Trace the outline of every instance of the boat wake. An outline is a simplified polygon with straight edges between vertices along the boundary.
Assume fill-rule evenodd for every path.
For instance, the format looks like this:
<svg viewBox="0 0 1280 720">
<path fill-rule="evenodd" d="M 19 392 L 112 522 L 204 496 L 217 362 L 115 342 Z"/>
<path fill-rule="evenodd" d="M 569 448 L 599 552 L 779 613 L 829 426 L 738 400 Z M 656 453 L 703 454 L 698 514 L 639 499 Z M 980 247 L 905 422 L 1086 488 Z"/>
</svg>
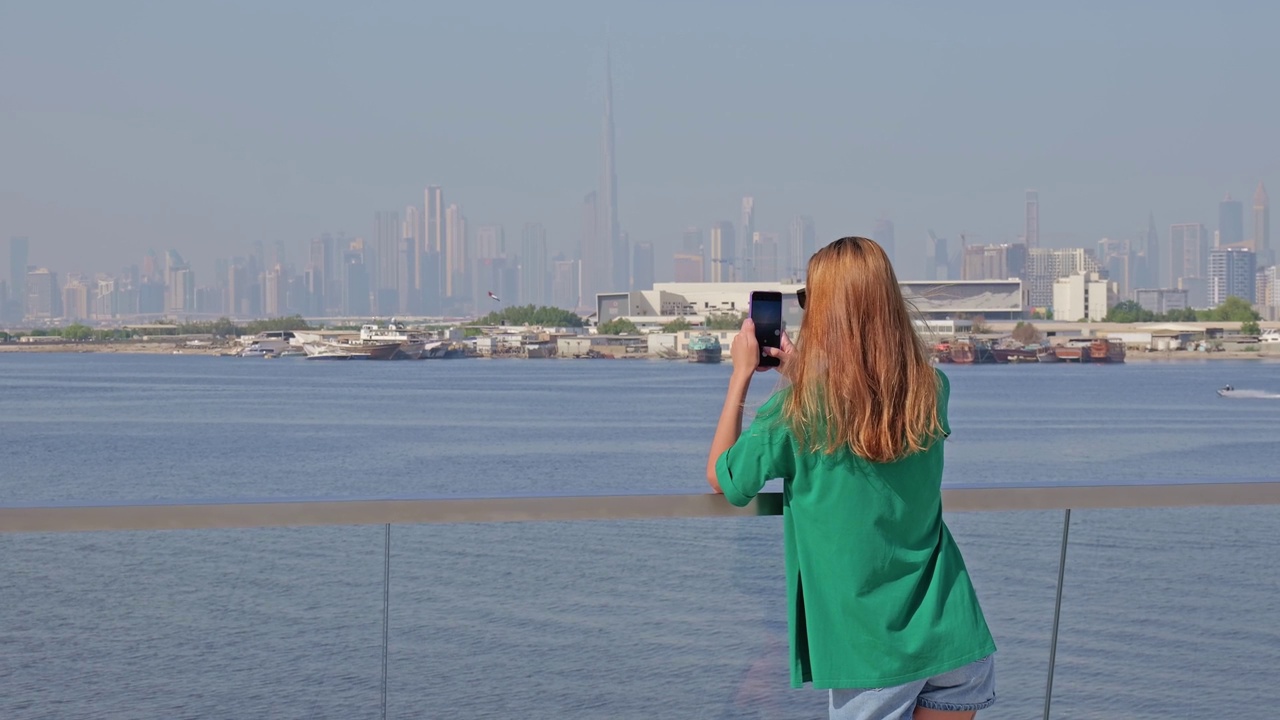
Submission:
<svg viewBox="0 0 1280 720">
<path fill-rule="evenodd" d="M 1280 393 L 1267 392 L 1262 390 L 1244 389 L 1234 389 L 1232 390 L 1219 390 L 1218 394 L 1223 397 L 1229 398 L 1252 399 L 1280 399 Z"/>
</svg>

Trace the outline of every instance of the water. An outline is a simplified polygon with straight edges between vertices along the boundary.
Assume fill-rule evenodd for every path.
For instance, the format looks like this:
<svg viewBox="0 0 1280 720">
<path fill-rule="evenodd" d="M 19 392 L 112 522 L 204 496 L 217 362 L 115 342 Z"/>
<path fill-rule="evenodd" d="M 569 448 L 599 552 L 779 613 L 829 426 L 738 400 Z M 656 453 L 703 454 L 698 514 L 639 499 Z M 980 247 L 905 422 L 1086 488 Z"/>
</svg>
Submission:
<svg viewBox="0 0 1280 720">
<path fill-rule="evenodd" d="M 0 495 L 4 502 L 605 492 L 702 489 L 707 446 L 729 368 L 656 361 L 467 361 L 336 364 L 175 356 L 0 354 Z M 786 689 L 785 603 L 778 518 L 395 527 L 393 531 L 388 717 L 822 717 L 825 694 Z M 331 528 L 0 536 L 0 569 L 7 581 L 0 621 L 0 718 L 379 717 L 383 528 Z M 1226 707 L 1266 706 L 1280 651 L 1280 605 L 1273 593 L 1280 514 L 1275 507 L 1073 512 L 1053 717 L 1219 717 Z M 1274 438 L 1280 403 L 1264 399 L 1225 399 L 1214 392 L 1224 385 L 1280 393 L 1280 364 L 1208 361 L 1116 366 L 954 367 L 947 481 L 988 482 L 1223 478 L 1277 479 Z M 982 718 L 1040 717 L 1062 514 L 1055 513 L 950 513 L 999 645 L 1000 702 Z M 766 398 L 771 384 L 756 380 L 751 405 Z"/>
</svg>

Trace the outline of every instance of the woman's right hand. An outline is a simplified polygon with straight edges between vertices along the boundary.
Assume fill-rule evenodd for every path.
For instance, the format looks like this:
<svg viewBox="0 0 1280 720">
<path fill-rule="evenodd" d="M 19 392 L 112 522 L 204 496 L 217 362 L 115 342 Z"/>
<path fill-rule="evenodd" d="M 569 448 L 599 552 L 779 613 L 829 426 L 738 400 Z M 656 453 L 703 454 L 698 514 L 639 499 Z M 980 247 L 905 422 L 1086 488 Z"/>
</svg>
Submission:
<svg viewBox="0 0 1280 720">
<path fill-rule="evenodd" d="M 763 351 L 772 357 L 779 359 L 778 370 L 781 372 L 795 353 L 795 348 L 785 328 L 781 335 L 780 348 L 765 347 Z"/>
</svg>

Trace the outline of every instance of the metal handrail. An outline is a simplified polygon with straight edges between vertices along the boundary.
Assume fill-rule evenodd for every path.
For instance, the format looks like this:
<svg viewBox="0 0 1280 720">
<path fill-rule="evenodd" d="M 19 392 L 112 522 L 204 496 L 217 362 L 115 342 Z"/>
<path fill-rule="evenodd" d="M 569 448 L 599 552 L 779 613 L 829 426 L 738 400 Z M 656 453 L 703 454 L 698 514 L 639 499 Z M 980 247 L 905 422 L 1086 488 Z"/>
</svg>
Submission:
<svg viewBox="0 0 1280 720">
<path fill-rule="evenodd" d="M 629 520 L 777 515 L 782 513 L 782 493 L 766 491 L 745 508 L 735 508 L 718 495 L 702 492 L 577 495 L 556 495 L 481 497 L 407 497 L 327 499 L 285 499 L 12 504 L 0 505 L 0 533 L 53 533 L 95 531 L 180 530 L 349 525 Z M 1253 480 L 1076 484 L 1049 483 L 944 485 L 943 502 L 946 511 L 1004 511 L 1252 505 L 1280 505 L 1280 481 Z"/>
</svg>

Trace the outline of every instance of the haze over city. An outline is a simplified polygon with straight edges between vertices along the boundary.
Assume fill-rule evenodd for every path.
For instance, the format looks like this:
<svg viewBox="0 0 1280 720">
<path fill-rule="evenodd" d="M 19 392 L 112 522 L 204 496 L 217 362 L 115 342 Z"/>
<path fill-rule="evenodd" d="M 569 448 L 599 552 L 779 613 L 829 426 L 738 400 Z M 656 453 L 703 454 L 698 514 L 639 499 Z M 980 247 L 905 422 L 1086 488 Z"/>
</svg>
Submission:
<svg viewBox="0 0 1280 720">
<path fill-rule="evenodd" d="M 592 3 L 345 4 L 326 2 L 196 6 L 127 2 L 13 4 L 0 11 L 0 65 L 7 69 L 0 125 L 0 239 L 28 237 L 30 263 L 65 273 L 119 272 L 149 250 L 181 252 L 205 285 L 220 258 L 248 254 L 253 243 L 282 244 L 291 262 L 304 263 L 309 242 L 325 233 L 375 241 L 375 213 L 422 203 L 426 186 L 442 186 L 445 204 L 457 204 L 471 229 L 501 224 L 514 244 L 525 222 L 544 226 L 548 253 L 574 256 L 581 241 L 583 196 L 600 190 L 607 58 L 612 60 L 618 225 L 632 243 L 652 243 L 655 280 L 669 280 L 685 227 L 740 220 L 742 197 L 754 198 L 756 230 L 786 236 L 794 216 L 812 216 L 820 243 L 845 234 L 871 234 L 877 219 L 892 220 L 902 276 L 922 276 L 928 232 L 973 243 L 1017 243 L 1025 233 L 1024 191 L 1039 190 L 1039 245 L 1094 247 L 1101 238 L 1139 238 L 1152 214 L 1166 241 L 1171 223 L 1217 224 L 1218 202 L 1227 194 L 1248 204 L 1259 182 L 1280 181 L 1273 70 L 1280 9 L 1265 3 L 1082 3 L 1052 8 L 1003 1 L 959 8 L 948 4 Z"/>
</svg>

